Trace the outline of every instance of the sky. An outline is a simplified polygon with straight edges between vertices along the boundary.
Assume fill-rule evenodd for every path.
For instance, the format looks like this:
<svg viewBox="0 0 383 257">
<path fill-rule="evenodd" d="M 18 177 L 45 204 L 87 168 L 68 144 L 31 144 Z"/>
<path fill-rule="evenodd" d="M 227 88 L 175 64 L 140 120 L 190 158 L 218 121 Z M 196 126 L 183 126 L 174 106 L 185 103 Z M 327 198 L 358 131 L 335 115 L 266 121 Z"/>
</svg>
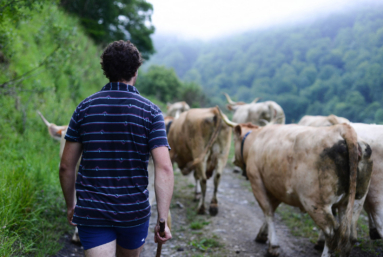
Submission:
<svg viewBox="0 0 383 257">
<path fill-rule="evenodd" d="M 319 15 L 334 13 L 360 5 L 364 5 L 379 2 L 383 0 L 186 0 L 146 0 L 153 4 L 153 9 L 152 22 L 156 29 L 156 35 L 171 34 L 183 39 L 195 39 L 208 40 L 256 29 L 266 28 L 272 26 L 289 23 L 303 21 Z"/>
</svg>

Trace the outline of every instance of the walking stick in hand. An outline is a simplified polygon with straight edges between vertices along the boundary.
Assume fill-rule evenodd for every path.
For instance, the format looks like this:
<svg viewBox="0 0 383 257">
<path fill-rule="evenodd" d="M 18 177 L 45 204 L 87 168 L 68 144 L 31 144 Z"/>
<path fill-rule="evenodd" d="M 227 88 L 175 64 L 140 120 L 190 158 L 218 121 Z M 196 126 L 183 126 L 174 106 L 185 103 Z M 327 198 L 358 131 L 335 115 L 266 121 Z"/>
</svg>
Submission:
<svg viewBox="0 0 383 257">
<path fill-rule="evenodd" d="M 159 222 L 160 227 L 159 234 L 162 237 L 166 236 L 165 235 L 165 223 L 164 219 L 161 218 Z M 162 244 L 163 243 L 158 242 L 157 249 L 156 257 L 160 257 L 161 256 Z"/>
</svg>

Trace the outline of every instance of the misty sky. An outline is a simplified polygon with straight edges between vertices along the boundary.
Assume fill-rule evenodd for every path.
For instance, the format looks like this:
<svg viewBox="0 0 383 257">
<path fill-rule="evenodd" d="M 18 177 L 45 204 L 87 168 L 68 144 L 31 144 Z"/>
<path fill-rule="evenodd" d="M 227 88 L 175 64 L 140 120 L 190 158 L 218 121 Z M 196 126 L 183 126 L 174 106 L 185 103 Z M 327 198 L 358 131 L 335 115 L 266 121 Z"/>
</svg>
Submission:
<svg viewBox="0 0 383 257">
<path fill-rule="evenodd" d="M 247 31 L 252 29 L 268 27 L 274 25 L 301 21 L 319 14 L 333 13 L 353 7 L 358 4 L 363 5 L 373 3 L 377 3 L 383 0 L 191 0 L 146 0 L 153 4 L 154 11 L 152 17 L 152 21 L 156 29 L 156 34 L 175 34 L 181 38 L 190 39 L 194 38 L 206 40 Z"/>
</svg>

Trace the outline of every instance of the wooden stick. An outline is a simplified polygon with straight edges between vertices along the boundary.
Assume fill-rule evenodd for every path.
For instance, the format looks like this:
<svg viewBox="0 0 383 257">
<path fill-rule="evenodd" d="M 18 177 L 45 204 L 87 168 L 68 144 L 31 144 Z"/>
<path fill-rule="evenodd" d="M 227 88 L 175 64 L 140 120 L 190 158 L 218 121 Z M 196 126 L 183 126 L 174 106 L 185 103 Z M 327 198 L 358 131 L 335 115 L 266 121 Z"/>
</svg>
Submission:
<svg viewBox="0 0 383 257">
<path fill-rule="evenodd" d="M 159 234 L 162 237 L 166 236 L 165 235 L 165 223 L 164 219 L 161 218 L 159 222 L 160 227 Z M 156 257 L 160 257 L 161 256 L 162 244 L 163 243 L 158 242 L 157 249 Z"/>
</svg>

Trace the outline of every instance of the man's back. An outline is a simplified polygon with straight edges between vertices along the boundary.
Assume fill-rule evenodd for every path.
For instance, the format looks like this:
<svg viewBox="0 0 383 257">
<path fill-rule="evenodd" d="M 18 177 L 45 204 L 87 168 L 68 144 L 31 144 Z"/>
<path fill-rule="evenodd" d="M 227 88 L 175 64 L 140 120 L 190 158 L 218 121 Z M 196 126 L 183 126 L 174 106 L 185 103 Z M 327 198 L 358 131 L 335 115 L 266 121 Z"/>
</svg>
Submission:
<svg viewBox="0 0 383 257">
<path fill-rule="evenodd" d="M 73 222 L 80 225 L 113 226 L 129 227 L 141 224 L 149 219 L 150 211 L 147 188 L 148 182 L 148 175 L 147 168 L 150 150 L 158 146 L 167 146 L 165 131 L 161 129 L 164 125 L 160 110 L 149 101 L 140 95 L 135 87 L 121 83 L 108 83 L 101 91 L 84 100 L 77 108 L 71 120 L 66 137 L 67 140 L 81 142 L 83 147 L 83 153 L 76 183 L 77 201 Z"/>
</svg>

